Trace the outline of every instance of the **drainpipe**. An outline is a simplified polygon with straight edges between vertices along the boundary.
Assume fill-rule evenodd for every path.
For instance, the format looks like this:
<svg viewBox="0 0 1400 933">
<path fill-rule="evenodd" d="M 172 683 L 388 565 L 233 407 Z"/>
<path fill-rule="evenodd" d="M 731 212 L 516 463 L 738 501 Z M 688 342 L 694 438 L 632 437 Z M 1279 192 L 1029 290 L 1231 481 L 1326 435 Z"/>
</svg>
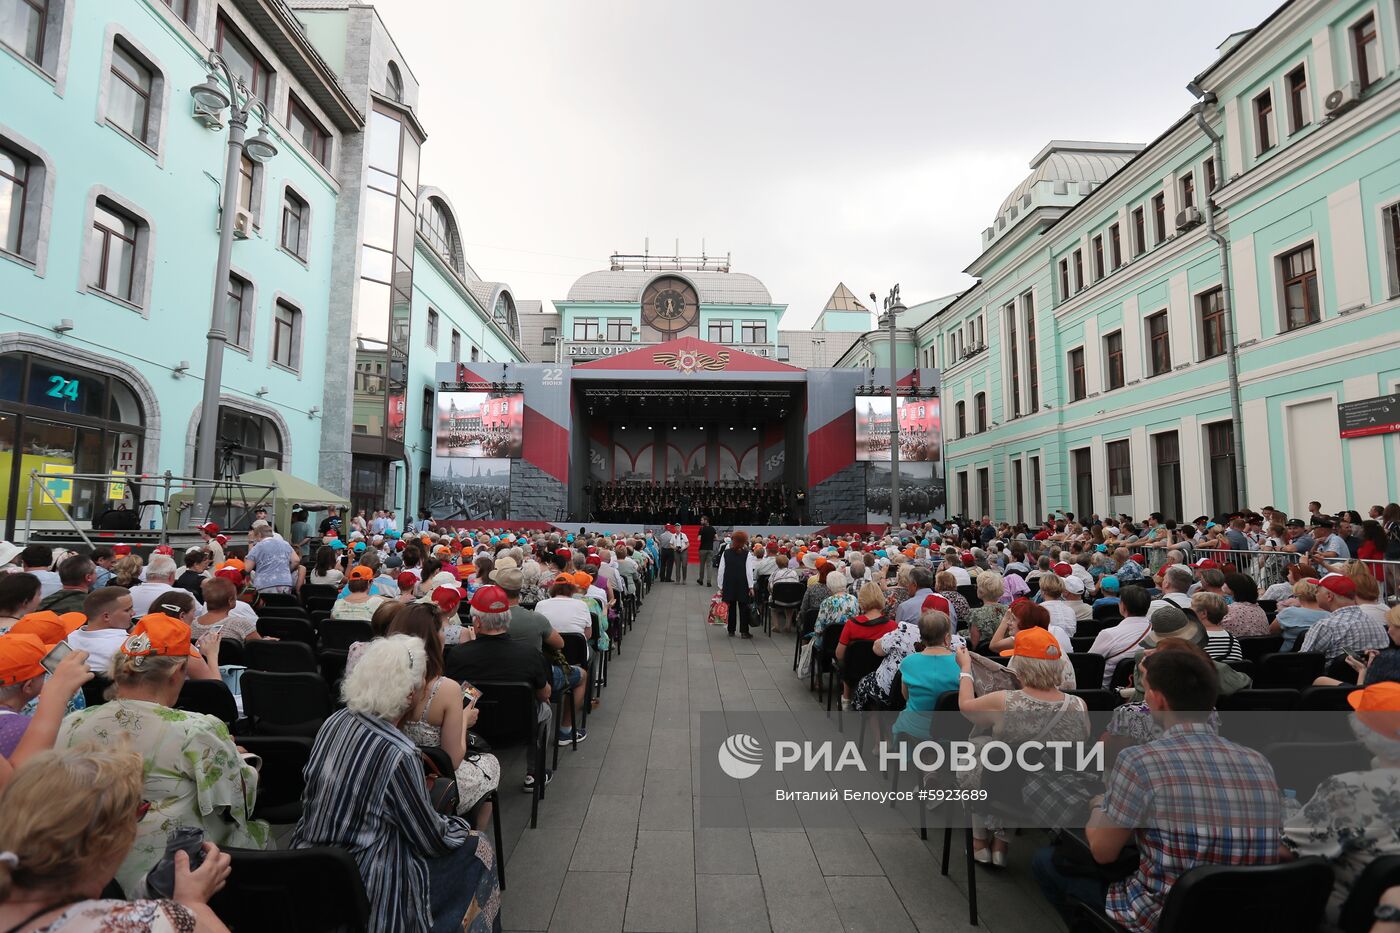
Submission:
<svg viewBox="0 0 1400 933">
<path fill-rule="evenodd" d="M 1238 493 L 1237 508 L 1246 508 L 1248 503 L 1244 455 L 1242 410 L 1231 267 L 1228 241 L 1216 228 L 1215 206 L 1212 193 L 1206 192 L 1202 199 L 1207 235 L 1217 245 L 1222 273 L 1222 303 L 1232 425 L 1235 481 Z M 1193 82 L 1187 88 L 1200 99 L 1192 108 L 1197 124 L 1212 143 L 1214 161 L 1217 168 L 1217 187 L 1228 177 L 1225 166 L 1222 136 L 1207 122 L 1206 109 L 1218 103 L 1214 92 L 1203 92 Z"/>
</svg>

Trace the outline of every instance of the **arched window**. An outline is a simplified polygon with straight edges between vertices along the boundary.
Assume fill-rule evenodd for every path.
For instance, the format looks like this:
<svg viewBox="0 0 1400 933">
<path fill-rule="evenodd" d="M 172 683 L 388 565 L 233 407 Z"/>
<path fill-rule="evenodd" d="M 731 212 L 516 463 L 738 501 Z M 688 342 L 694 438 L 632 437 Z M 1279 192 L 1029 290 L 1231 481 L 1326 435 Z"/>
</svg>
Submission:
<svg viewBox="0 0 1400 933">
<path fill-rule="evenodd" d="M 960 438 L 966 436 L 966 403 L 963 401 L 958 401 L 955 406 L 956 420 L 956 436 Z"/>
<path fill-rule="evenodd" d="M 253 412 L 236 410 L 221 406 L 219 410 L 218 445 L 216 455 L 216 471 L 221 478 L 235 478 L 250 471 L 267 468 L 282 469 L 284 443 L 278 428 L 273 420 Z"/>
<path fill-rule="evenodd" d="M 974 396 L 975 412 L 975 430 L 980 433 L 987 430 L 987 415 L 986 392 L 979 392 Z"/>
<path fill-rule="evenodd" d="M 437 198 L 429 198 L 425 208 L 420 215 L 419 228 L 435 252 L 460 274 L 465 274 L 460 258 L 461 252 L 455 223 L 445 204 Z"/>
<path fill-rule="evenodd" d="M 385 92 L 386 96 L 398 103 L 404 103 L 404 88 L 401 74 L 396 64 L 390 60 L 387 65 Z"/>
<path fill-rule="evenodd" d="M 30 353 L 17 352 L 0 355 L 0 517 L 5 523 L 5 537 L 13 541 L 15 524 L 23 520 L 28 505 L 31 471 L 84 474 L 138 474 L 141 470 L 146 416 L 135 389 L 118 377 Z M 89 521 L 125 496 L 125 484 L 117 481 L 82 480 L 48 485 L 74 520 Z M 39 523 L 63 521 L 59 507 L 41 493 L 34 496 L 33 519 Z"/>
</svg>

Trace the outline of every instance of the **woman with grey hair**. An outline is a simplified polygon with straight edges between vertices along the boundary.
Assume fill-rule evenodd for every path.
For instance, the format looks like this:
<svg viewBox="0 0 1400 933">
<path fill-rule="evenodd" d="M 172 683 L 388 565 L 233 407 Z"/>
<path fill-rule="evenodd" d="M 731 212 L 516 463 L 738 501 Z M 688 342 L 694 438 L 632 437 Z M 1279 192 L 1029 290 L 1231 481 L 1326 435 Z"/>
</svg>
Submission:
<svg viewBox="0 0 1400 933">
<path fill-rule="evenodd" d="M 1334 870 L 1334 888 L 1325 913 L 1328 927 L 1335 928 L 1348 893 L 1369 863 L 1379 856 L 1400 854 L 1400 739 L 1400 683 L 1386 680 L 1353 692 L 1346 698 L 1356 712 L 1350 716 L 1352 731 L 1373 758 L 1370 770 L 1340 773 L 1324 779 L 1301 810 L 1285 820 L 1281 841 L 1300 857 L 1319 855 L 1329 859 Z"/>
<path fill-rule="evenodd" d="M 346 706 L 328 718 L 318 733 L 305 773 L 304 810 L 291 841 L 292 849 L 332 845 L 347 849 L 358 863 L 370 904 L 369 928 L 422 931 L 470 930 L 485 933 L 499 929 L 499 893 L 491 845 L 462 818 L 435 813 L 427 793 L 419 750 L 400 728 L 424 691 L 428 662 L 423 640 L 399 633 L 372 642 L 342 682 L 341 692 Z"/>
</svg>

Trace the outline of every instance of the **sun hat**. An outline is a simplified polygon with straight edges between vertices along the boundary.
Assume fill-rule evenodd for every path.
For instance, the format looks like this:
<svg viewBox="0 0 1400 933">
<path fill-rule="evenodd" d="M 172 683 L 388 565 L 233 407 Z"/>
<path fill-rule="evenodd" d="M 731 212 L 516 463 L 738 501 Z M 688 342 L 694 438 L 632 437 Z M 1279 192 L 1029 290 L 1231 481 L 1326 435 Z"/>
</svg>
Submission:
<svg viewBox="0 0 1400 933">
<path fill-rule="evenodd" d="M 45 669 L 41 663 L 51 649 L 38 635 L 23 633 L 17 634 L 9 633 L 0 638 L 0 687 L 11 686 L 22 683 L 45 673 Z"/>
<path fill-rule="evenodd" d="M 1142 641 L 1143 647 L 1154 647 L 1161 639 L 1169 637 L 1180 638 L 1198 646 L 1204 646 L 1208 638 L 1206 631 L 1197 620 L 1175 605 L 1169 603 L 1155 610 L 1150 617 L 1151 628 Z"/>
<path fill-rule="evenodd" d="M 504 569 L 496 568 L 490 578 L 498 585 L 504 589 L 517 592 L 523 587 L 523 574 L 521 570 L 515 569 Z"/>
<path fill-rule="evenodd" d="M 499 582 L 498 574 L 518 569 L 519 565 L 515 559 L 507 554 L 498 558 L 491 572 L 487 575 L 489 579 Z"/>
</svg>

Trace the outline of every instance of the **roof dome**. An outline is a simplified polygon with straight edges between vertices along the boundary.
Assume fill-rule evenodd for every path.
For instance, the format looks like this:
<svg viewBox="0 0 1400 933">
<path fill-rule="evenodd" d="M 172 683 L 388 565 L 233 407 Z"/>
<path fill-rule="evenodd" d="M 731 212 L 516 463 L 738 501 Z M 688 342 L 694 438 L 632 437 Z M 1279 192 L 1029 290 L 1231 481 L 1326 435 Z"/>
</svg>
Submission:
<svg viewBox="0 0 1400 933">
<path fill-rule="evenodd" d="M 640 302 L 645 288 L 654 279 L 670 276 L 677 276 L 690 282 L 695 286 L 700 304 L 772 305 L 771 295 L 761 281 L 750 275 L 742 273 L 695 270 L 624 269 L 620 270 L 606 270 L 588 273 L 577 279 L 568 292 L 567 301 Z"/>
<path fill-rule="evenodd" d="M 1032 171 L 1003 201 L 997 213 L 999 219 L 1015 206 L 1020 213 L 1026 206 L 1022 201 L 1032 193 L 1040 182 L 1049 181 L 1060 185 L 1081 184 L 1095 187 L 1105 181 L 1143 148 L 1138 144 L 1052 140 L 1035 156 L 1030 165 Z M 1072 193 L 1081 195 L 1090 193 L 1088 189 Z"/>
</svg>

